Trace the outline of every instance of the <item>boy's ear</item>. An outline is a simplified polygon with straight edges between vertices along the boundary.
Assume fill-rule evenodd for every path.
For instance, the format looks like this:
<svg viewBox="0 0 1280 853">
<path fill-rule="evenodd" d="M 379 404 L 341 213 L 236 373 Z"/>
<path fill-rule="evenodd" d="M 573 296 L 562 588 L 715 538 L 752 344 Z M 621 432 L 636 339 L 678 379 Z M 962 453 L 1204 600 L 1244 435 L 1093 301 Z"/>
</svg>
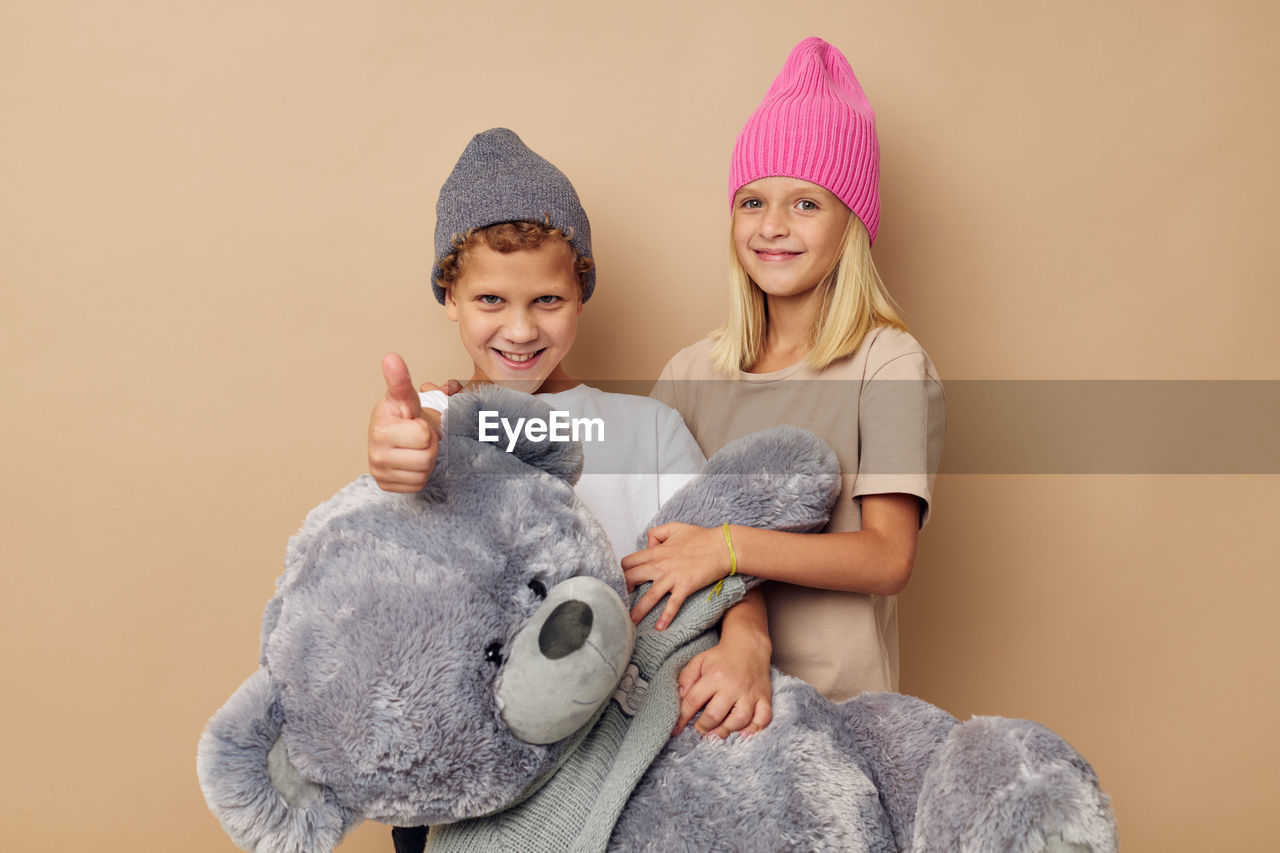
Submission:
<svg viewBox="0 0 1280 853">
<path fill-rule="evenodd" d="M 458 310 L 453 294 L 456 282 L 444 285 L 444 306 L 448 317 L 451 321 L 458 322 Z"/>
<path fill-rule="evenodd" d="M 339 801 L 331 789 L 305 778 L 289 759 L 281 733 L 285 722 L 277 691 L 266 669 L 262 669 L 246 680 L 210 721 L 198 747 L 197 768 L 200 784 L 208 805 L 238 847 L 255 851 L 298 851 L 302 853 L 327 853 L 337 846 L 348 829 L 361 819 Z"/>
</svg>

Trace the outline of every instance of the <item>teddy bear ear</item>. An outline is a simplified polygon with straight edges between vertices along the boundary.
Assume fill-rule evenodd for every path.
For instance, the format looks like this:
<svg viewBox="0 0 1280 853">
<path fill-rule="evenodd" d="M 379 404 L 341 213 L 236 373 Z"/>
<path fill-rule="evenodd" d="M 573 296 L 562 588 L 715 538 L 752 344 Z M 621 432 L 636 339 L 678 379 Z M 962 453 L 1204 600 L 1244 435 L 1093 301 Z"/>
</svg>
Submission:
<svg viewBox="0 0 1280 853">
<path fill-rule="evenodd" d="M 285 719 L 278 695 L 265 668 L 248 678 L 209 722 L 198 747 L 197 770 L 204 798 L 234 842 L 243 849 L 263 853 L 329 853 L 360 818 L 342 805 L 330 789 L 305 778 L 289 759 L 281 735 Z"/>
<path fill-rule="evenodd" d="M 580 442 L 531 437 L 523 427 L 535 423 L 551 424 L 552 408 L 535 396 L 492 385 L 484 385 L 478 389 L 451 396 L 444 420 L 444 431 L 447 437 L 468 439 L 511 454 L 523 462 L 559 478 L 572 485 L 577 483 L 583 468 L 583 451 Z M 448 465 L 449 450 L 447 445 L 436 466 Z"/>
<path fill-rule="evenodd" d="M 665 503 L 646 529 L 675 520 L 708 528 L 727 523 L 792 532 L 812 532 L 825 526 L 841 489 L 840 465 L 833 450 L 812 432 L 792 426 L 778 426 L 743 436 L 724 446 L 710 458 L 704 470 Z M 643 533 L 638 539 L 640 549 L 648 543 Z"/>
</svg>

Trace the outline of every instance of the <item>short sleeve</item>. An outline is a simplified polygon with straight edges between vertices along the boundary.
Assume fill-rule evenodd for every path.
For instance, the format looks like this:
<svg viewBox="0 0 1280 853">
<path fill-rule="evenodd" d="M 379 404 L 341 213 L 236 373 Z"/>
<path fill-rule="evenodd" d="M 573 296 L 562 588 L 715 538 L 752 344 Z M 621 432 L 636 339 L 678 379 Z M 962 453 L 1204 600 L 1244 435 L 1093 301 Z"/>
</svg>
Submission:
<svg viewBox="0 0 1280 853">
<path fill-rule="evenodd" d="M 419 392 L 420 403 L 423 408 L 427 408 L 442 412 L 447 411 L 449 397 L 442 391 L 436 390 L 425 392 Z"/>
<path fill-rule="evenodd" d="M 673 366 L 677 355 L 667 362 L 651 391 L 649 396 L 663 403 L 668 407 L 677 411 L 681 410 L 677 393 L 680 383 L 675 380 Z"/>
<path fill-rule="evenodd" d="M 658 416 L 659 502 L 664 503 L 687 482 L 703 470 L 706 460 L 693 436 L 678 413 L 667 406 L 662 406 Z"/>
<path fill-rule="evenodd" d="M 862 385 L 859 406 L 859 454 L 858 473 L 853 488 L 854 498 L 876 494 L 902 493 L 915 495 L 922 500 L 921 527 L 928 520 L 934 483 L 940 462 L 945 426 L 945 399 L 942 386 L 924 352 L 918 351 L 896 356 L 881 366 Z"/>
</svg>

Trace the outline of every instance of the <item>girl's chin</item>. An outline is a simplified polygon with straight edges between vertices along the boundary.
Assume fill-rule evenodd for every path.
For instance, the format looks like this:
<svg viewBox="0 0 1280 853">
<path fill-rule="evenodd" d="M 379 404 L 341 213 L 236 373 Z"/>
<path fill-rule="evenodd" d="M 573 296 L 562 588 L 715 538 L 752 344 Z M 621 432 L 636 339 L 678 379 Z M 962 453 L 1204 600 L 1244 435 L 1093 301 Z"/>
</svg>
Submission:
<svg viewBox="0 0 1280 853">
<path fill-rule="evenodd" d="M 806 298 L 811 295 L 817 286 L 816 284 L 773 283 L 767 281 L 763 284 L 757 283 L 757 287 L 768 296 L 780 299 L 793 299 Z"/>
</svg>

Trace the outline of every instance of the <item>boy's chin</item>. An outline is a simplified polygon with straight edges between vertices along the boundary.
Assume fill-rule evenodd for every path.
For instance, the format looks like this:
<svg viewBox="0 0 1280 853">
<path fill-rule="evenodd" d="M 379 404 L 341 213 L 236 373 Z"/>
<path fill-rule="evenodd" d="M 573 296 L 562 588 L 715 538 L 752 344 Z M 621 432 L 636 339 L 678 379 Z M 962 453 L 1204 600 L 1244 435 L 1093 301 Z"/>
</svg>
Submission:
<svg viewBox="0 0 1280 853">
<path fill-rule="evenodd" d="M 547 380 L 547 376 L 514 377 L 503 375 L 485 374 L 487 383 L 501 386 L 508 389 L 530 394 L 536 393 Z"/>
</svg>

